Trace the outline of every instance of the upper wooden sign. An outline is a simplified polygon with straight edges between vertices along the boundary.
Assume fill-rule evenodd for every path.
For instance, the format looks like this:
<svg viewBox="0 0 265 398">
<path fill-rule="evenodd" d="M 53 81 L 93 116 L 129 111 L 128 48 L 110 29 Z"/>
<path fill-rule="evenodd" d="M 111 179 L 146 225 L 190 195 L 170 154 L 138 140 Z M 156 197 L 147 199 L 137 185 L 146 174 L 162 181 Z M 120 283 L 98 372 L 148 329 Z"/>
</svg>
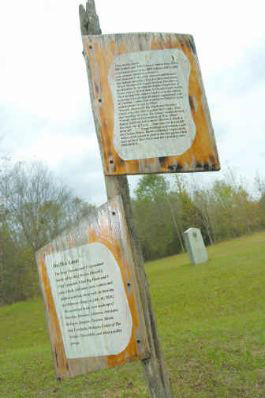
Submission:
<svg viewBox="0 0 265 398">
<path fill-rule="evenodd" d="M 207 171 L 220 169 L 214 137 L 195 47 L 192 36 L 188 35 L 153 33 L 98 35 L 83 36 L 84 51 L 90 73 L 90 82 L 92 102 L 98 137 L 102 148 L 104 171 L 106 175 Z"/>
<path fill-rule="evenodd" d="M 43 295 L 46 306 L 49 330 L 57 376 L 62 377 L 69 377 L 106 367 L 121 365 L 130 360 L 148 358 L 149 352 L 140 298 L 130 248 L 128 244 L 128 232 L 125 221 L 121 199 L 117 197 L 99 209 L 96 216 L 91 219 L 85 219 L 75 228 L 56 239 L 38 252 L 36 256 Z"/>
</svg>

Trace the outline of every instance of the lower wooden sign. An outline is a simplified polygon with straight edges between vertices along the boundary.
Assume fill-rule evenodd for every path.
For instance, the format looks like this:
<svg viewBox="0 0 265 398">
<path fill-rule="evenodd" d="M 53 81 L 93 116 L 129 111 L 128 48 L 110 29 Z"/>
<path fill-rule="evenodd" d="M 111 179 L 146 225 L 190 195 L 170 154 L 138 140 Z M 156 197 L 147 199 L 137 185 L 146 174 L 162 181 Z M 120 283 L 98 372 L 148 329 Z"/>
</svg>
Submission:
<svg viewBox="0 0 265 398">
<path fill-rule="evenodd" d="M 96 215 L 88 219 L 84 219 L 78 226 L 59 237 L 37 252 L 36 256 L 41 286 L 46 307 L 49 330 L 57 377 L 70 377 L 99 369 L 121 365 L 132 360 L 148 358 L 149 352 L 140 298 L 130 249 L 126 243 L 128 235 L 121 199 L 116 197 L 107 204 L 99 208 Z"/>
</svg>

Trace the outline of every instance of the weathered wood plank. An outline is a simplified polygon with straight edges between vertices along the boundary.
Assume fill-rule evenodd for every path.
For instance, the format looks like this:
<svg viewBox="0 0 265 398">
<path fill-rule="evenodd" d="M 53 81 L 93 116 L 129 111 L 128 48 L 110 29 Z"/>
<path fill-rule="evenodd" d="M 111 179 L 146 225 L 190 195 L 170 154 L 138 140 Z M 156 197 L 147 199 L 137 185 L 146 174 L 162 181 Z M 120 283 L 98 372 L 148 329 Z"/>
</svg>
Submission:
<svg viewBox="0 0 265 398">
<path fill-rule="evenodd" d="M 164 361 L 157 332 L 155 317 L 152 308 L 148 284 L 145 273 L 142 253 L 140 245 L 136 235 L 132 214 L 127 177 L 122 175 L 120 176 L 111 176 L 105 175 L 105 180 L 108 199 L 110 200 L 117 195 L 121 195 L 124 211 L 124 218 L 126 222 L 126 233 L 125 237 L 128 243 L 128 253 L 131 257 L 134 265 L 134 270 L 138 284 L 143 312 L 147 333 L 148 343 L 150 351 L 150 358 L 143 360 L 142 362 L 150 397 L 155 398 L 172 398 L 171 389 L 167 370 Z M 80 5 L 80 19 L 82 39 L 85 46 L 87 35 L 96 34 L 101 34 L 98 17 L 96 15 L 94 0 L 87 1 L 87 7 L 86 11 Z M 100 123 L 96 115 L 96 108 L 92 107 L 96 129 L 102 160 L 104 160 L 104 151 L 103 147 Z M 92 102 L 95 101 L 90 67 L 87 61 L 87 57 L 85 57 L 87 69 L 90 92 Z"/>
<path fill-rule="evenodd" d="M 95 35 L 96 30 L 91 34 L 83 36 L 84 54 L 88 64 L 91 82 L 92 106 L 102 146 L 102 155 L 105 175 L 208 171 L 215 171 L 220 169 L 214 134 L 211 122 L 194 41 L 192 36 L 186 35 L 163 33 L 151 33 Z M 139 90 L 143 84 L 142 95 L 148 89 L 150 93 L 162 91 L 173 93 L 175 84 L 175 95 L 178 96 L 181 110 L 177 111 L 177 101 L 173 99 L 162 106 L 157 104 L 153 111 L 144 111 L 144 105 L 153 106 L 149 100 L 141 102 L 142 110 L 137 111 L 137 103 L 140 99 L 136 89 L 128 89 L 129 84 L 133 84 Z M 127 94 L 126 101 L 132 96 L 136 102 L 126 108 L 119 107 L 119 101 L 126 94 L 126 90 L 130 90 Z M 148 80 L 148 73 L 144 72 L 143 62 L 147 63 L 154 76 L 153 81 Z M 135 131 L 130 133 L 130 127 L 123 121 L 122 116 L 134 125 Z M 162 118 L 168 117 L 167 123 L 154 114 L 159 111 Z M 122 82 L 117 83 L 123 77 L 125 83 L 128 75 L 128 84 L 122 86 Z M 163 128 L 169 129 L 170 135 L 163 135 Z M 114 68 L 125 68 L 123 75 Z M 178 60 L 169 65 L 170 56 Z M 169 69 L 165 69 L 169 76 L 162 72 L 167 64 Z M 186 128 L 183 124 L 185 121 L 182 114 L 186 114 Z M 172 79 L 176 70 L 176 75 L 176 80 Z M 132 144 L 132 139 L 136 140 L 137 144 Z M 183 85 L 187 84 L 187 93 Z M 177 127 L 171 128 L 173 122 Z M 168 103 L 174 111 L 170 111 Z M 186 70 L 186 77 L 182 76 Z M 150 122 L 152 117 L 156 121 Z M 161 71 L 156 73 L 156 68 Z M 153 145 L 153 150 L 148 149 Z"/>
<path fill-rule="evenodd" d="M 70 377 L 102 368 L 107 368 L 123 364 L 129 361 L 148 358 L 150 356 L 140 296 L 132 258 L 131 249 L 127 244 L 127 237 L 128 233 L 121 198 L 115 197 L 110 202 L 99 209 L 95 217 L 83 220 L 77 227 L 59 237 L 38 252 L 36 257 L 38 265 L 41 285 L 44 299 L 46 306 L 49 329 L 57 377 Z M 123 317 L 121 313 L 123 306 L 128 317 L 127 325 L 119 326 L 119 332 L 112 326 L 103 326 L 109 322 L 113 323 Z M 118 353 L 106 355 L 96 355 L 97 352 L 114 350 L 110 345 L 110 339 L 117 347 Z M 97 328 L 100 337 L 92 336 L 81 338 L 82 333 L 87 334 Z M 95 282 L 93 278 L 94 268 L 102 280 Z M 118 267 L 119 271 L 111 266 L 111 256 Z M 80 350 L 70 347 L 75 343 L 80 344 Z M 93 262 L 93 251 L 96 247 L 96 261 Z M 100 311 L 103 315 L 92 315 L 93 311 Z M 71 326 L 67 326 L 67 318 L 71 318 Z M 116 298 L 108 298 L 108 291 Z M 125 344 L 122 342 L 127 338 L 125 348 L 119 348 Z M 94 352 L 91 356 L 86 356 L 86 352 Z M 123 287 L 118 284 L 121 276 Z M 104 264 L 104 258 L 106 251 L 108 256 Z M 90 344 L 100 346 L 88 348 Z M 132 319 L 132 326 L 128 325 Z M 101 287 L 106 285 L 112 288 Z M 103 318 L 103 323 L 98 319 Z"/>
</svg>

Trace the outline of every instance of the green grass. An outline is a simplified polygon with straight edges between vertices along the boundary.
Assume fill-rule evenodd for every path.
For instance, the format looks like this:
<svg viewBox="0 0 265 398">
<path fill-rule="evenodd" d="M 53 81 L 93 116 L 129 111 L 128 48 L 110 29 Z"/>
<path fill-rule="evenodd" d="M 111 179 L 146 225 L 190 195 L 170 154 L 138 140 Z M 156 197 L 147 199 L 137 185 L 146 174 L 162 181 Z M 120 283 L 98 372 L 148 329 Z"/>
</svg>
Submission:
<svg viewBox="0 0 265 398">
<path fill-rule="evenodd" d="M 190 265 L 185 254 L 147 263 L 146 266 L 159 333 L 173 388 L 173 397 L 190 398 L 265 398 L 265 233 L 259 233 L 254 235 L 222 243 L 209 248 L 209 263 L 194 266 Z M 118 368 L 93 373 L 60 382 L 56 382 L 44 316 L 44 307 L 40 300 L 35 300 L 0 308 L 0 398 L 119 398 L 145 398 L 147 394 L 140 362 L 134 363 Z"/>
</svg>

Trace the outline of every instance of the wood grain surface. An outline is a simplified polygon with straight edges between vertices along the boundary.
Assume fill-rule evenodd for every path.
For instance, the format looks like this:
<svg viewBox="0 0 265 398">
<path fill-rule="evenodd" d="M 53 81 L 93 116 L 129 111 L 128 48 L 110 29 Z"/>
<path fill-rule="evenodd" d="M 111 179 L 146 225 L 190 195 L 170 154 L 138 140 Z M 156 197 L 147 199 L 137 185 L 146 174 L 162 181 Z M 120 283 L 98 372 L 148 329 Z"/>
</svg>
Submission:
<svg viewBox="0 0 265 398">
<path fill-rule="evenodd" d="M 220 168 L 213 130 L 206 98 L 203 86 L 200 69 L 193 37 L 189 35 L 162 33 L 138 33 L 134 34 L 83 35 L 84 54 L 89 65 L 90 75 L 92 82 L 92 105 L 98 133 L 102 142 L 103 151 L 102 155 L 104 171 L 106 175 L 184 172 L 207 171 L 216 171 Z M 196 135 L 191 147 L 179 156 L 166 156 L 134 160 L 123 160 L 116 151 L 113 141 L 114 137 L 114 103 L 108 76 L 115 57 L 120 55 L 142 51 L 163 49 L 181 49 L 189 61 L 191 68 L 188 88 L 189 104 L 196 130 Z"/>
<path fill-rule="evenodd" d="M 150 354 L 147 341 L 145 324 L 132 258 L 131 248 L 127 244 L 128 231 L 124 218 L 124 211 L 120 197 L 116 196 L 107 204 L 99 208 L 97 214 L 93 218 L 85 219 L 80 222 L 79 226 L 62 235 L 40 250 L 36 255 L 42 292 L 45 304 L 49 331 L 56 372 L 57 376 L 61 378 L 74 376 L 103 368 L 107 368 L 124 364 L 129 361 L 148 358 Z M 132 317 L 133 324 L 131 337 L 128 345 L 122 352 L 117 355 L 104 356 L 87 358 L 70 359 L 66 357 L 63 340 L 53 295 L 45 261 L 46 256 L 89 243 L 97 243 L 101 243 L 111 251 L 120 269 L 127 298 Z"/>
</svg>

